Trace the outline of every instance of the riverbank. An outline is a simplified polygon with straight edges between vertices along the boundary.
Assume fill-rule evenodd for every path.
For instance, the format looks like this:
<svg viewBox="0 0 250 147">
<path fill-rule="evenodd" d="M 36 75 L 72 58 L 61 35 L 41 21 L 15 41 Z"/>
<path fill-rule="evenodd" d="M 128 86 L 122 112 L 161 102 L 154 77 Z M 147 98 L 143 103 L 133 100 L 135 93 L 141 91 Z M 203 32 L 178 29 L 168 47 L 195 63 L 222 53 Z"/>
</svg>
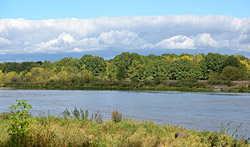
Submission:
<svg viewBox="0 0 250 147">
<path fill-rule="evenodd" d="M 120 119 L 117 115 L 113 114 L 110 120 L 103 122 L 98 114 L 91 118 L 85 117 L 79 117 L 78 113 L 75 110 L 71 116 L 64 112 L 64 118 L 50 116 L 38 117 L 35 118 L 36 122 L 34 123 L 34 127 L 30 128 L 30 134 L 21 138 L 21 142 L 26 146 L 139 146 L 156 146 L 160 147 L 165 146 L 243 146 L 250 146 L 245 139 L 234 139 L 231 135 L 227 135 L 224 128 L 219 132 L 211 132 L 207 131 L 199 132 L 196 130 L 190 130 L 177 126 L 173 126 L 169 124 L 160 125 L 153 122 L 143 120 L 140 122 L 128 119 Z M 11 141 L 9 136 L 8 127 L 10 127 L 11 121 L 8 113 L 2 113 L 0 116 L 0 146 L 11 146 L 15 145 L 15 142 Z M 176 138 L 176 132 L 183 132 L 185 135 Z"/>
<path fill-rule="evenodd" d="M 112 86 L 108 87 L 100 86 L 45 86 L 27 85 L 28 86 L 13 85 L 8 88 L 21 89 L 27 89 L 31 90 L 32 89 L 37 90 L 41 89 L 39 90 L 116 90 L 127 91 L 131 90 L 146 91 L 177 91 L 194 92 L 213 92 L 213 89 L 211 88 L 197 88 L 179 87 L 165 87 L 161 86 L 153 87 L 128 87 Z"/>
<path fill-rule="evenodd" d="M 151 86 L 140 86 L 142 87 L 137 86 L 133 87 L 133 86 L 128 87 L 126 86 L 68 86 L 60 85 L 54 86 L 34 85 L 2 85 L 1 87 L 5 88 L 20 89 L 26 89 L 33 90 L 31 89 L 38 90 L 122 90 L 126 91 L 130 90 L 147 91 L 175 91 L 194 92 L 224 92 L 243 93 L 250 93 L 250 88 L 246 87 L 229 86 L 223 85 L 209 85 L 205 87 L 201 88 L 195 87 L 171 87 L 163 85 Z"/>
</svg>

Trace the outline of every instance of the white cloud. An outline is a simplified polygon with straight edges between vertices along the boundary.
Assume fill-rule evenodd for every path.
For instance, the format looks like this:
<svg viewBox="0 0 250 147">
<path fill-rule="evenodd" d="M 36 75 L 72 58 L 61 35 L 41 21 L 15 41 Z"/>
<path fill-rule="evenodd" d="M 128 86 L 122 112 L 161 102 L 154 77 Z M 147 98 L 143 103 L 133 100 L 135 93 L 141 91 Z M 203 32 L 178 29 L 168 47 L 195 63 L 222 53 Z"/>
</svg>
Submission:
<svg viewBox="0 0 250 147">
<path fill-rule="evenodd" d="M 218 47 L 218 43 L 210 36 L 212 35 L 208 33 L 204 33 L 202 34 L 198 34 L 195 38 L 195 42 L 197 47 L 206 47 L 204 48 L 208 47 L 218 48 L 216 47 Z"/>
<path fill-rule="evenodd" d="M 0 54 L 23 53 L 52 53 L 75 52 L 93 51 L 100 50 L 107 50 L 111 49 L 127 51 L 128 50 L 152 49 L 150 50 L 159 49 L 202 49 L 206 50 L 213 49 L 223 49 L 227 48 L 229 50 L 250 52 L 250 18 L 243 18 L 243 19 L 227 16 L 212 16 L 208 15 L 204 16 L 184 15 L 180 16 L 146 16 L 126 17 L 86 19 L 61 19 L 39 20 L 11 19 L 0 19 Z"/>
<path fill-rule="evenodd" d="M 175 36 L 168 39 L 165 39 L 156 44 L 156 47 L 160 47 L 164 49 L 164 48 L 167 49 L 194 49 L 194 40 L 186 36 L 180 35 L 176 36 Z"/>
</svg>

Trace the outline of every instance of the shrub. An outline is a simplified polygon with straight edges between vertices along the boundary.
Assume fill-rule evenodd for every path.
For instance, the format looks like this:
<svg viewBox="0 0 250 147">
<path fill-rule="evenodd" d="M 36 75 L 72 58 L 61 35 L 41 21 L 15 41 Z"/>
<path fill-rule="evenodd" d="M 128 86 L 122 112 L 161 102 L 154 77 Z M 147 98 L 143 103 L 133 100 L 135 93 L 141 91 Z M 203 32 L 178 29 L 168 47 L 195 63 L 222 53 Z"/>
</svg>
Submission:
<svg viewBox="0 0 250 147">
<path fill-rule="evenodd" d="M 24 143 L 22 139 L 25 137 L 27 137 L 31 134 L 31 130 L 29 130 L 33 127 L 33 123 L 35 122 L 34 118 L 33 118 L 30 116 L 28 111 L 31 109 L 32 109 L 32 105 L 26 103 L 27 100 L 15 100 L 19 103 L 16 105 L 12 105 L 11 108 L 12 112 L 13 111 L 12 115 L 13 114 L 10 118 L 10 119 L 12 122 L 11 126 L 9 129 L 10 134 L 11 138 L 11 142 L 18 145 L 19 144 L 21 143 L 22 144 Z"/>
<path fill-rule="evenodd" d="M 225 67 L 222 71 L 222 72 L 221 76 L 225 78 L 233 81 L 238 80 L 243 80 L 247 78 L 246 71 L 243 69 L 231 66 L 229 66 Z"/>
<path fill-rule="evenodd" d="M 112 120 L 115 122 L 121 122 L 122 120 L 122 114 L 117 111 L 119 110 L 116 110 L 112 112 Z"/>
<path fill-rule="evenodd" d="M 233 85 L 231 81 L 229 80 L 210 80 L 209 79 L 208 84 L 213 85 L 223 85 L 232 86 Z"/>
<path fill-rule="evenodd" d="M 176 82 L 172 82 L 168 85 L 174 87 L 186 87 L 193 88 L 194 87 L 199 88 L 204 87 L 202 88 L 206 87 L 206 84 L 204 83 L 199 83 L 198 80 L 192 79 L 187 79 L 185 80 L 181 80 Z"/>
<path fill-rule="evenodd" d="M 155 86 L 155 84 L 153 80 L 150 80 L 146 79 L 144 80 L 139 84 L 142 86 Z"/>
</svg>

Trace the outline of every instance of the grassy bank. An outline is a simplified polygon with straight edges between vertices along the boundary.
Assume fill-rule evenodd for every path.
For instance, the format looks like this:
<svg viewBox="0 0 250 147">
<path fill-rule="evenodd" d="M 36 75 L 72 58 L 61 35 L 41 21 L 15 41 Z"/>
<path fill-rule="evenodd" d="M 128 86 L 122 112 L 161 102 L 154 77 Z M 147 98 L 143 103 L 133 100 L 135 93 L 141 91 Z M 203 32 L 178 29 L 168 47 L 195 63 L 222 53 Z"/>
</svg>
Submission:
<svg viewBox="0 0 250 147">
<path fill-rule="evenodd" d="M 138 83 L 134 83 L 130 81 L 95 81 L 95 82 L 82 85 L 73 84 L 69 85 L 65 84 L 61 84 L 37 83 L 8 83 L 0 84 L 1 87 L 10 87 L 18 89 L 35 89 L 56 90 L 139 90 L 162 91 L 175 91 L 198 92 L 242 92 L 249 93 L 250 91 L 250 81 L 231 81 L 215 80 L 209 81 L 203 80 L 197 81 L 199 80 L 177 80 L 159 81 L 155 81 L 143 80 L 145 81 L 141 81 Z"/>
<path fill-rule="evenodd" d="M 184 87 L 167 87 L 160 85 L 161 86 L 148 87 L 150 86 L 136 87 L 131 87 L 113 86 L 62 86 L 64 85 L 56 86 L 48 86 L 30 85 L 9 85 L 7 86 L 5 85 L 1 87 L 9 87 L 17 89 L 25 89 L 50 90 L 126 90 L 136 90 L 155 91 L 176 91 L 195 92 L 213 92 L 213 89 L 211 88 L 200 88 L 192 87 L 194 88 Z"/>
<path fill-rule="evenodd" d="M 47 86 L 29 85 L 10 85 L 12 86 L 7 86 L 11 88 L 18 89 L 22 89 L 41 90 L 122 90 L 127 91 L 131 90 L 146 91 L 175 91 L 194 92 L 224 92 L 243 93 L 250 93 L 250 89 L 248 88 L 231 88 L 225 89 L 207 88 L 200 88 L 192 87 L 194 88 L 184 87 L 167 87 L 161 86 L 151 87 L 147 86 L 143 87 L 130 87 L 112 86 L 108 87 L 100 86 Z M 1 87 L 7 87 L 6 85 Z"/>
<path fill-rule="evenodd" d="M 17 113 L 4 113 L 0 114 L 0 147 L 19 146 L 39 146 L 43 147 L 52 146 L 88 146 L 97 147 L 101 146 L 106 147 L 112 146 L 127 147 L 150 147 L 174 146 L 178 147 L 183 146 L 205 146 L 203 147 L 212 146 L 238 146 L 245 147 L 250 146 L 246 139 L 234 139 L 232 135 L 227 135 L 225 128 L 218 132 L 211 132 L 207 131 L 199 132 L 195 130 L 190 130 L 177 126 L 172 126 L 169 124 L 160 125 L 150 121 L 145 121 L 143 120 L 140 122 L 129 119 L 124 119 L 118 111 L 113 112 L 110 120 L 103 122 L 100 114 L 96 113 L 89 118 L 88 111 L 84 111 L 75 109 L 73 112 L 69 112 L 68 110 L 64 111 L 62 117 L 46 116 L 36 117 L 31 122 L 32 117 L 22 115 L 18 121 L 21 123 L 16 123 L 11 116 L 17 116 Z M 188 136 L 180 136 L 176 138 L 176 133 L 178 132 L 188 133 Z M 22 122 L 27 122 L 24 125 Z M 23 126 L 23 130 L 21 126 Z"/>
</svg>

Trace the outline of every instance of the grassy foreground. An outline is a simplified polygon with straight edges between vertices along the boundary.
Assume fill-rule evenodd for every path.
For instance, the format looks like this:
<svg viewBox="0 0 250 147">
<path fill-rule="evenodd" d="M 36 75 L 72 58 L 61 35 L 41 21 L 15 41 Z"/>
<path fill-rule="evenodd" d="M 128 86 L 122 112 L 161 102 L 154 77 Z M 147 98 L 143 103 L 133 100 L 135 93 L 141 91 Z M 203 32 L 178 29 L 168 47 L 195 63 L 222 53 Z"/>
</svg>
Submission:
<svg viewBox="0 0 250 147">
<path fill-rule="evenodd" d="M 178 147 L 183 146 L 241 146 L 250 146 L 247 141 L 243 139 L 239 140 L 234 139 L 232 136 L 228 135 L 223 131 L 219 133 L 206 131 L 202 132 L 198 132 L 195 130 L 190 130 L 168 124 L 162 125 L 158 125 L 153 122 L 143 121 L 139 122 L 128 119 L 122 119 L 121 114 L 112 114 L 112 118 L 108 121 L 102 122 L 100 115 L 95 116 L 90 119 L 87 117 L 77 117 L 81 115 L 74 112 L 71 113 L 74 115 L 66 114 L 65 118 L 51 116 L 37 117 L 35 119 L 34 126 L 29 128 L 29 134 L 23 136 L 17 140 L 12 139 L 8 129 L 13 122 L 11 121 L 9 113 L 2 113 L 0 116 L 0 147 L 15 146 L 41 146 L 39 147 L 56 146 L 60 147 L 67 146 L 101 146 L 106 147 L 112 146 L 123 147 L 149 147 L 154 146 L 158 147 L 167 146 L 174 146 Z M 185 132 L 189 134 L 189 138 L 181 137 L 175 138 L 175 132 Z"/>
</svg>

